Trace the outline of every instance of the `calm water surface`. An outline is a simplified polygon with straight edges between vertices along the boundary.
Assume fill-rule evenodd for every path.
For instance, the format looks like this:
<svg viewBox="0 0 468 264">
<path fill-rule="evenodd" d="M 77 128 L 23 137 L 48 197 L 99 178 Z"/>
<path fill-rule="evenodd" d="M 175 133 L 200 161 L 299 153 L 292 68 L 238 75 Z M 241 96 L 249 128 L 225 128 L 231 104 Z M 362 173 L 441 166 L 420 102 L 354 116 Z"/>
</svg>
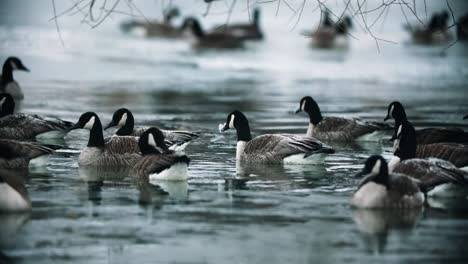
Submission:
<svg viewBox="0 0 468 264">
<path fill-rule="evenodd" d="M 118 17 L 94 31 L 85 27 L 61 26 L 66 48 L 61 47 L 54 25 L 0 23 L 0 61 L 15 53 L 32 72 L 14 74 L 26 93 L 20 111 L 58 117 L 76 122 L 83 111 L 97 112 L 103 123 L 107 123 L 116 109 L 126 107 L 132 110 L 138 125 L 201 131 L 201 136 L 186 149 L 191 160 L 188 182 L 179 183 L 136 183 L 124 170 L 81 170 L 76 162 L 79 152 L 87 143 L 89 132 L 84 130 L 73 131 L 62 140 L 48 143 L 61 144 L 71 149 L 55 154 L 46 168 L 15 172 L 26 180 L 33 207 L 31 214 L 0 215 L 0 250 L 6 263 L 272 263 L 363 263 L 466 262 L 468 211 L 468 200 L 430 200 L 430 205 L 421 210 L 401 211 L 380 211 L 352 210 L 347 202 L 360 180 L 353 177 L 369 155 L 378 154 L 391 158 L 391 144 L 386 141 L 381 143 L 331 144 L 337 150 L 319 166 L 258 166 L 241 168 L 247 175 L 236 175 L 234 131 L 219 135 L 217 128 L 234 108 L 243 111 L 249 119 L 253 134 L 282 133 L 305 134 L 308 118 L 304 115 L 295 115 L 301 96 L 310 95 L 316 99 L 325 115 L 359 117 L 368 120 L 384 120 L 388 103 L 394 100 L 402 101 L 411 120 L 419 127 L 437 127 L 456 126 L 468 130 L 468 123 L 461 119 L 468 111 L 468 54 L 464 45 L 460 43 L 447 50 L 442 47 L 419 47 L 406 44 L 406 36 L 399 26 L 400 16 L 389 17 L 398 25 L 381 33 L 397 40 L 399 45 L 384 45 L 378 54 L 374 42 L 358 32 L 359 40 L 353 40 L 349 51 L 315 51 L 308 48 L 308 40 L 300 36 L 298 30 L 292 31 L 270 13 L 264 21 L 267 37 L 263 42 L 249 43 L 247 49 L 227 52 L 193 52 L 184 41 L 149 40 L 136 36 L 124 35 L 118 31 Z M 215 16 L 203 22 L 215 24 L 224 21 Z"/>
</svg>

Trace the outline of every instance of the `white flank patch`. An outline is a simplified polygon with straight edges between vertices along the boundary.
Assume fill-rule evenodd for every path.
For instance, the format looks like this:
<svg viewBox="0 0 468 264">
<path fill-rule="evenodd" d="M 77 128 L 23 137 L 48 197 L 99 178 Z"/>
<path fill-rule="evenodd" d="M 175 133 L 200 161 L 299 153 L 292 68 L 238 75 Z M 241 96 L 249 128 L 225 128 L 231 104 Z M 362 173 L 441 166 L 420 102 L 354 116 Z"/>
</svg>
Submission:
<svg viewBox="0 0 468 264">
<path fill-rule="evenodd" d="M 313 137 L 313 131 L 315 127 L 313 123 L 309 122 L 309 126 L 306 134 L 306 137 Z"/>
<path fill-rule="evenodd" d="M 121 118 L 118 124 L 118 126 L 124 126 L 126 124 L 127 118 L 127 113 L 124 113 Z"/>
<path fill-rule="evenodd" d="M 174 198 L 183 199 L 187 198 L 188 194 L 188 184 L 186 180 L 180 181 L 174 181 L 154 180 L 150 180 L 151 185 L 152 184 L 157 185 L 163 189 L 164 191 L 168 192 L 170 196 Z"/>
<path fill-rule="evenodd" d="M 26 211 L 31 209 L 31 204 L 25 199 L 13 188 L 9 185 L 5 183 L 0 183 L 0 211 L 6 212 L 21 211 Z"/>
<path fill-rule="evenodd" d="M 236 161 L 240 161 L 241 159 L 241 157 L 244 152 L 245 147 L 247 143 L 248 142 L 243 141 L 239 141 L 237 142 L 236 151 Z"/>
<path fill-rule="evenodd" d="M 394 104 L 392 104 L 392 105 L 389 112 L 389 117 L 393 118 L 393 116 Z"/>
<path fill-rule="evenodd" d="M 190 142 L 186 142 L 181 145 L 173 145 L 168 148 L 171 150 L 173 150 L 179 152 L 185 150 L 185 149 Z"/>
<path fill-rule="evenodd" d="M 36 135 L 36 139 L 53 139 L 62 138 L 66 135 L 67 131 L 61 130 L 52 130 L 54 131 L 50 131 L 46 132 Z"/>
<path fill-rule="evenodd" d="M 383 130 L 377 130 L 371 133 L 365 134 L 357 138 L 356 137 L 356 141 L 369 141 L 376 142 L 381 141 L 386 132 Z"/>
<path fill-rule="evenodd" d="M 397 166 L 399 164 L 401 159 L 397 156 L 393 156 L 391 160 L 388 164 L 389 170 L 389 172 L 392 172 L 394 170 L 395 166 Z"/>
<path fill-rule="evenodd" d="M 234 126 L 234 122 L 235 116 L 236 115 L 232 114 L 230 120 L 229 124 L 229 128 L 231 129 L 236 128 Z"/>
<path fill-rule="evenodd" d="M 91 130 L 95 122 L 95 116 L 92 116 L 89 121 L 85 124 L 83 128 L 86 129 L 87 129 Z"/>
<path fill-rule="evenodd" d="M 51 156 L 50 154 L 48 155 L 42 155 L 36 158 L 30 160 L 29 165 L 30 169 L 32 167 L 39 167 L 46 166 L 46 165 L 48 161 L 50 156 Z"/>
<path fill-rule="evenodd" d="M 384 185 L 378 184 L 374 182 L 368 182 L 359 189 L 352 197 L 350 203 L 354 206 L 362 208 L 373 208 L 384 207 L 384 201 L 387 194 L 387 191 Z"/>
<path fill-rule="evenodd" d="M 188 167 L 186 163 L 178 163 L 174 164 L 169 168 L 159 173 L 151 174 L 149 175 L 149 179 L 152 180 L 156 180 L 177 181 L 183 181 L 187 180 L 188 177 L 187 168 Z"/>
<path fill-rule="evenodd" d="M 435 197 L 442 197 L 446 198 L 451 197 L 464 197 L 468 195 L 468 187 L 452 183 L 445 183 L 447 184 L 442 184 L 435 187 L 435 188 L 428 192 L 428 196 Z"/>
<path fill-rule="evenodd" d="M 468 166 L 463 167 L 459 168 L 459 169 L 464 171 L 467 172 L 468 172 Z M 466 180 L 466 177 L 465 178 Z"/>
<path fill-rule="evenodd" d="M 312 165 L 323 164 L 324 160 L 328 155 L 329 154 L 323 153 L 319 153 L 311 155 L 307 156 L 309 157 L 304 158 L 304 154 L 300 153 L 302 154 L 297 154 L 289 156 L 283 159 L 283 163 L 286 164 L 305 164 Z"/>
</svg>

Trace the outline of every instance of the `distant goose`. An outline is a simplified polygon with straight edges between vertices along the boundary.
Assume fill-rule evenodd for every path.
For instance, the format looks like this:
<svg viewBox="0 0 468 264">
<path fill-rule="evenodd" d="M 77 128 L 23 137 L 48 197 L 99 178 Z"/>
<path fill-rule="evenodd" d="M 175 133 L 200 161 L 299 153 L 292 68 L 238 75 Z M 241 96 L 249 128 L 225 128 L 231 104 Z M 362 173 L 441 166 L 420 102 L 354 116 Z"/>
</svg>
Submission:
<svg viewBox="0 0 468 264">
<path fill-rule="evenodd" d="M 15 104 L 13 97 L 8 94 L 4 93 L 0 95 L 0 138 L 13 139 L 23 139 L 46 138 L 58 138 L 62 137 L 67 133 L 69 128 L 72 127 L 73 123 L 58 119 L 45 117 L 37 115 L 24 114 L 18 113 L 13 115 Z"/>
<path fill-rule="evenodd" d="M 17 99 L 23 99 L 24 96 L 19 85 L 13 78 L 13 70 L 21 70 L 29 72 L 29 70 L 24 66 L 19 58 L 15 57 L 9 57 L 3 64 L 2 74 L 0 77 L 0 93 L 7 93 Z"/>
<path fill-rule="evenodd" d="M 260 12 L 259 8 L 255 8 L 253 14 L 252 18 L 252 22 L 247 24 L 241 24 L 223 25 L 219 26 L 213 30 L 213 32 L 220 33 L 226 33 L 231 34 L 242 40 L 259 40 L 263 39 L 263 35 L 260 26 L 259 22 L 260 16 Z"/>
<path fill-rule="evenodd" d="M 236 161 L 256 163 L 270 163 L 299 164 L 321 164 L 327 155 L 334 153 L 334 150 L 330 147 L 313 138 L 309 138 L 286 134 L 265 134 L 252 139 L 247 118 L 239 111 L 234 111 L 227 116 L 227 123 L 218 125 L 221 133 L 229 129 L 236 129 L 238 138 L 236 156 Z"/>
<path fill-rule="evenodd" d="M 425 128 L 427 129 L 416 130 L 416 140 L 419 145 L 435 143 L 444 142 L 462 143 L 467 144 L 468 142 L 468 133 L 458 128 L 448 128 L 444 129 L 438 128 Z M 395 130 L 392 139 L 395 139 L 398 128 L 401 123 L 407 119 L 406 113 L 404 108 L 400 102 L 394 100 L 388 107 L 387 115 L 384 120 L 385 121 L 392 118 L 395 120 Z"/>
<path fill-rule="evenodd" d="M 104 129 L 104 130 L 115 126 L 120 127 L 116 134 L 118 136 L 140 136 L 148 129 L 145 127 L 135 127 L 133 114 L 128 109 L 124 108 L 119 108 L 114 114 L 112 120 Z M 171 150 L 180 151 L 184 150 L 189 143 L 194 139 L 199 138 L 198 134 L 192 132 L 184 131 L 173 131 L 161 130 L 164 135 L 165 143 Z"/>
<path fill-rule="evenodd" d="M 344 17 L 342 20 L 334 24 L 329 17 L 329 13 L 325 11 L 324 19 L 322 23 L 318 29 L 311 32 L 307 32 L 304 34 L 312 38 L 311 46 L 315 48 L 325 48 L 329 49 L 336 48 L 340 49 L 347 48 L 349 44 L 348 38 L 347 34 L 352 26 L 352 22 L 349 16 Z"/>
<path fill-rule="evenodd" d="M 180 13 L 178 8 L 173 7 L 164 13 L 164 19 L 162 23 L 157 21 L 152 21 L 148 23 L 144 23 L 143 25 L 146 30 L 146 35 L 149 37 L 154 37 L 175 38 L 179 38 L 183 36 L 181 28 L 172 25 L 171 20 L 179 15 Z"/>
<path fill-rule="evenodd" d="M 168 149 L 164 142 L 164 136 L 161 130 L 153 127 L 146 130 L 141 136 L 139 140 L 139 145 L 142 155 L 142 156 L 132 168 L 140 175 L 142 174 L 148 176 L 150 180 L 170 180 L 181 181 L 187 179 L 187 170 L 190 160 L 187 156 Z"/>
<path fill-rule="evenodd" d="M 349 203 L 353 206 L 361 208 L 410 208 L 421 207 L 424 203 L 425 197 L 422 191 L 420 190 L 418 181 L 404 174 L 394 173 L 389 174 L 388 170 L 387 163 L 381 156 L 375 155 L 368 158 L 363 169 L 358 175 L 366 177 L 361 182 L 357 189 L 353 194 Z"/>
<path fill-rule="evenodd" d="M 224 49 L 239 48 L 243 47 L 243 41 L 235 36 L 231 34 L 220 32 L 207 33 L 203 31 L 200 24 L 196 18 L 190 17 L 185 19 L 182 28 L 183 30 L 188 36 L 190 44 L 195 48 L 211 48 Z"/>
<path fill-rule="evenodd" d="M 346 142 L 353 141 L 380 141 L 387 130 L 392 128 L 385 124 L 377 122 L 366 121 L 354 118 L 350 119 L 338 117 L 329 117 L 323 118 L 318 104 L 310 96 L 306 96 L 300 100 L 300 106 L 296 113 L 305 112 L 309 115 L 310 121 L 306 136 L 328 141 L 342 141 Z"/>
<path fill-rule="evenodd" d="M 103 136 L 102 125 L 98 116 L 93 112 L 87 112 L 82 114 L 79 120 L 71 129 L 86 129 L 90 130 L 89 140 L 86 148 L 80 153 L 78 161 L 80 165 L 91 166 L 113 166 L 132 167 L 141 157 L 140 151 L 138 145 L 137 138 L 131 136 L 113 137 L 105 139 Z"/>
<path fill-rule="evenodd" d="M 437 158 L 430 158 L 426 159 L 418 158 L 414 158 L 417 153 L 414 129 L 409 121 L 404 121 L 399 127 L 394 146 L 394 156 L 389 165 L 390 170 L 397 173 L 403 173 L 421 181 L 422 185 L 428 191 L 432 192 L 428 194 L 441 195 L 446 195 L 448 189 L 448 195 L 454 195 L 453 190 L 453 184 L 461 186 L 466 189 L 463 193 L 468 194 L 468 181 L 463 177 L 468 177 L 468 172 L 458 168 L 449 161 Z M 434 145 L 444 150 L 444 147 L 437 144 L 423 145 L 428 146 Z M 468 153 L 461 154 L 465 160 L 468 158 Z"/>
<path fill-rule="evenodd" d="M 51 154 L 53 154 L 55 150 L 60 148 L 60 146 L 53 145 L 47 144 L 43 144 L 35 142 L 30 142 L 13 140 L 5 139 L 0 139 L 0 152 L 2 153 L 0 156 L 0 168 L 19 168 L 36 167 L 45 166 Z"/>
</svg>

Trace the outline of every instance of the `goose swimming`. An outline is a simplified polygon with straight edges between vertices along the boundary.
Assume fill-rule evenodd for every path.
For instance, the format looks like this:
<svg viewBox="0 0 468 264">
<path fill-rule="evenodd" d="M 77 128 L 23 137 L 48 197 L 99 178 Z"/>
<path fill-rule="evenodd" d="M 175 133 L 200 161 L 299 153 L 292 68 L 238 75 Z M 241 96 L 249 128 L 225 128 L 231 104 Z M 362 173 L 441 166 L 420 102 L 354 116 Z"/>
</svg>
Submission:
<svg viewBox="0 0 468 264">
<path fill-rule="evenodd" d="M 2 74 L 0 77 L 0 93 L 8 93 L 16 99 L 23 99 L 24 97 L 23 93 L 19 85 L 13 78 L 13 70 L 20 70 L 28 72 L 30 70 L 25 67 L 20 59 L 16 57 L 8 57 L 4 63 L 2 70 Z"/>
</svg>

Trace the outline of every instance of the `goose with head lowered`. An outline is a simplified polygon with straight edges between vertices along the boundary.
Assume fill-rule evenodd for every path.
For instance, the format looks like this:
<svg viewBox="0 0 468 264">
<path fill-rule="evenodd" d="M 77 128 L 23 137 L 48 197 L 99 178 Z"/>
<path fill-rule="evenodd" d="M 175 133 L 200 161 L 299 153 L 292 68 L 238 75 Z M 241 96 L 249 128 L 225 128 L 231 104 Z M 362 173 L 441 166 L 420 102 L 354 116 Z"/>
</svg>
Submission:
<svg viewBox="0 0 468 264">
<path fill-rule="evenodd" d="M 218 125 L 221 133 L 229 129 L 236 129 L 237 135 L 237 142 L 236 161 L 253 163 L 292 164 L 321 164 L 327 155 L 334 153 L 334 149 L 313 138 L 308 137 L 304 137 L 286 134 L 267 134 L 252 138 L 248 121 L 243 113 L 237 110 L 230 113 L 227 117 L 226 123 Z"/>
<path fill-rule="evenodd" d="M 86 112 L 80 116 L 79 121 L 70 129 L 88 129 L 90 132 L 88 143 L 85 149 L 80 154 L 78 159 L 79 165 L 90 166 L 114 166 L 131 167 L 142 157 L 138 145 L 137 138 L 132 136 L 112 137 L 104 139 L 102 125 L 99 118 L 95 112 Z"/>
<path fill-rule="evenodd" d="M 148 129 L 145 127 L 135 127 L 133 114 L 128 109 L 124 108 L 119 108 L 114 114 L 111 122 L 103 129 L 105 130 L 115 126 L 119 127 L 115 135 L 118 136 L 140 136 Z M 171 150 L 180 151 L 184 150 L 189 143 L 194 139 L 200 136 L 196 133 L 185 131 L 175 131 L 161 130 L 164 135 L 165 143 Z"/>
<path fill-rule="evenodd" d="M 227 49 L 239 48 L 243 47 L 243 41 L 235 36 L 231 34 L 224 32 L 205 32 L 202 28 L 199 22 L 195 17 L 189 17 L 184 20 L 182 27 L 185 36 L 186 35 L 192 47 L 206 49 L 204 48 Z"/>
<path fill-rule="evenodd" d="M 138 175 L 143 175 L 151 180 L 161 180 L 182 181 L 187 179 L 187 169 L 190 159 L 185 155 L 168 149 L 165 143 L 163 132 L 157 128 L 151 127 L 144 132 L 139 139 L 139 145 L 142 155 L 142 156 L 133 167 L 137 174 Z"/>
<path fill-rule="evenodd" d="M 0 95 L 0 138 L 11 139 L 23 139 L 46 138 L 62 138 L 69 130 L 73 125 L 73 123 L 59 119 L 46 117 L 35 115 L 19 113 L 14 114 L 15 103 L 13 97 L 8 94 L 4 93 Z"/>
<path fill-rule="evenodd" d="M 397 134 L 397 138 L 394 143 L 394 156 L 389 165 L 389 169 L 394 172 L 408 175 L 420 181 L 422 185 L 429 195 L 440 196 L 455 196 L 462 195 L 466 196 L 468 193 L 468 171 L 458 168 L 452 163 L 444 159 L 436 158 L 417 158 L 417 147 L 415 133 L 414 129 L 409 121 L 405 121 L 400 124 Z M 442 143 L 434 144 L 424 145 L 424 147 L 430 146 L 441 151 L 442 154 L 451 150 Z M 459 157 L 464 155 L 466 160 L 468 153 L 463 154 L 454 155 L 454 157 Z M 452 144 L 448 144 L 450 147 Z"/>
<path fill-rule="evenodd" d="M 446 142 L 459 143 L 468 144 L 468 133 L 459 128 L 426 128 L 424 129 L 416 130 L 416 138 L 418 145 L 429 144 L 433 143 Z M 393 119 L 395 120 L 395 130 L 392 139 L 395 139 L 399 125 L 403 122 L 408 120 L 407 117 L 406 112 L 402 104 L 398 101 L 394 101 L 389 104 L 388 108 L 387 115 L 384 120 Z"/>
<path fill-rule="evenodd" d="M 43 144 L 35 142 L 20 141 L 14 140 L 4 139 L 0 139 L 0 152 L 3 154 L 0 157 L 0 168 L 17 168 L 38 167 L 45 166 L 49 158 L 54 152 L 56 150 L 60 148 L 60 146 L 48 144 Z M 5 156 L 6 158 L 1 157 Z"/>
<path fill-rule="evenodd" d="M 396 173 L 389 173 L 387 163 L 380 155 L 375 155 L 368 158 L 363 169 L 357 176 L 364 177 L 357 189 L 352 195 L 350 203 L 353 207 L 364 208 L 415 208 L 423 206 L 426 197 L 419 187 L 419 181 L 404 174 Z"/>
<path fill-rule="evenodd" d="M 352 119 L 337 117 L 322 117 L 320 109 L 318 105 L 312 97 L 306 96 L 301 99 L 299 108 L 295 113 L 306 112 L 309 116 L 310 120 L 306 136 L 316 138 L 320 140 L 348 142 L 353 141 L 380 141 L 385 134 L 387 130 L 391 129 L 391 127 L 382 123 L 362 120 L 354 118 Z"/>
<path fill-rule="evenodd" d="M 16 57 L 8 57 L 3 65 L 2 74 L 0 77 L 0 93 L 8 93 L 16 99 L 23 99 L 24 97 L 23 93 L 19 85 L 13 78 L 13 70 L 20 70 L 28 72 L 30 70 L 25 67 L 20 59 Z"/>
</svg>

